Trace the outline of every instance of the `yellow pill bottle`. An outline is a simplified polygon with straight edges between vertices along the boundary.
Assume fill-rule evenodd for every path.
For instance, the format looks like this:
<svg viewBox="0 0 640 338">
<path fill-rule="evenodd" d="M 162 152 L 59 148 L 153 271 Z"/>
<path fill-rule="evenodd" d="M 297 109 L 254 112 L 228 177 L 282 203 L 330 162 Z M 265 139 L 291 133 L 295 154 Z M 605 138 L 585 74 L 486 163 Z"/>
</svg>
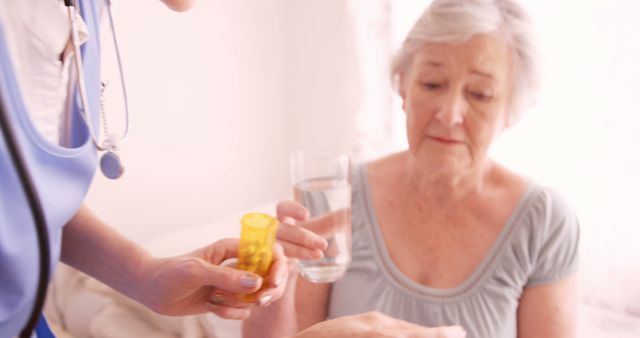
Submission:
<svg viewBox="0 0 640 338">
<path fill-rule="evenodd" d="M 247 213 L 241 219 L 241 223 L 242 227 L 238 253 L 238 261 L 237 268 L 246 271 L 252 272 L 260 275 L 263 279 L 262 289 L 268 285 L 268 277 L 272 263 L 273 253 L 273 249 L 276 239 L 276 235 L 279 223 L 276 218 L 266 214 L 260 213 Z M 256 299 L 256 292 L 238 296 L 241 301 L 253 303 Z"/>
</svg>

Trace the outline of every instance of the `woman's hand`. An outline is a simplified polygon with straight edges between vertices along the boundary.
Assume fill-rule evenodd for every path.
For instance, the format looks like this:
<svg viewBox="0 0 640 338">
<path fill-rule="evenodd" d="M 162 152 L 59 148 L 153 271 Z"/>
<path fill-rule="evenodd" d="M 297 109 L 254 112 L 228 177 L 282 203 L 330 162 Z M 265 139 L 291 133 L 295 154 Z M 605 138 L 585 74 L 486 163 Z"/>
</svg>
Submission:
<svg viewBox="0 0 640 338">
<path fill-rule="evenodd" d="M 281 337 L 297 332 L 297 323 L 295 309 L 295 287 L 298 276 L 298 270 L 296 264 L 289 259 L 289 276 L 286 282 L 287 288 L 284 296 L 268 308 L 256 309 L 243 324 L 243 337 L 253 338 L 258 337 L 264 338 Z M 323 257 L 323 251 L 327 246 L 327 242 L 324 238 L 305 228 L 295 225 L 295 222 L 305 222 L 309 217 L 309 213 L 301 204 L 291 201 L 282 201 L 277 206 L 277 217 L 280 222 L 277 237 L 282 246 L 287 257 L 295 259 L 319 259 Z"/>
<path fill-rule="evenodd" d="M 302 222 L 307 221 L 309 214 L 306 208 L 299 203 L 292 201 L 283 201 L 277 204 L 277 217 L 280 222 L 280 226 L 278 230 L 277 238 L 283 246 L 286 256 L 290 258 L 308 259 L 309 260 L 323 258 L 323 250 L 327 247 L 327 243 L 326 239 L 310 230 L 299 226 L 295 225 L 295 221 Z"/>
<path fill-rule="evenodd" d="M 292 338 L 383 338 L 387 338 L 391 337 L 400 338 L 462 338 L 466 337 L 466 332 L 460 327 L 455 326 L 445 327 L 429 328 L 414 324 L 387 316 L 378 312 L 369 312 L 367 313 L 343 317 L 332 320 L 321 322 L 291 337 Z"/>
<path fill-rule="evenodd" d="M 182 256 L 153 260 L 140 270 L 139 282 L 139 301 L 158 313 L 169 315 L 185 315 L 212 312 L 225 319 L 243 319 L 249 316 L 253 305 L 265 306 L 282 296 L 288 276 L 287 260 L 280 245 L 276 244 L 274 248 L 273 262 L 268 280 L 270 284 L 261 290 L 263 279 L 255 274 L 220 265 L 224 260 L 237 257 L 239 239 L 224 239 Z M 240 302 L 236 295 L 252 293 L 258 290 L 256 304 Z"/>
</svg>

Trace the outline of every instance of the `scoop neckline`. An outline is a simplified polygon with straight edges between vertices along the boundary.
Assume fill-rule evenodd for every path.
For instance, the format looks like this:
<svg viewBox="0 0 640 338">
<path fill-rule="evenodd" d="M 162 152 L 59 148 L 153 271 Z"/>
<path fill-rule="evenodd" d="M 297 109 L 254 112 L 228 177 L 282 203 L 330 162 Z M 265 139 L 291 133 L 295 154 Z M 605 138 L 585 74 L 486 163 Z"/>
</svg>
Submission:
<svg viewBox="0 0 640 338">
<path fill-rule="evenodd" d="M 534 181 L 530 180 L 527 187 L 487 254 L 469 276 L 460 284 L 451 288 L 435 288 L 418 283 L 400 271 L 393 261 L 387 249 L 375 211 L 368 179 L 367 165 L 363 163 L 360 167 L 359 179 L 362 187 L 365 209 L 365 216 L 371 226 L 368 231 L 374 240 L 373 244 L 375 248 L 374 256 L 385 276 L 390 281 L 392 286 L 402 292 L 407 293 L 411 296 L 430 301 L 448 302 L 462 299 L 470 295 L 483 279 L 487 278 L 491 267 L 495 265 L 500 251 L 504 246 L 513 231 L 518 220 L 522 217 L 538 186 Z"/>
</svg>

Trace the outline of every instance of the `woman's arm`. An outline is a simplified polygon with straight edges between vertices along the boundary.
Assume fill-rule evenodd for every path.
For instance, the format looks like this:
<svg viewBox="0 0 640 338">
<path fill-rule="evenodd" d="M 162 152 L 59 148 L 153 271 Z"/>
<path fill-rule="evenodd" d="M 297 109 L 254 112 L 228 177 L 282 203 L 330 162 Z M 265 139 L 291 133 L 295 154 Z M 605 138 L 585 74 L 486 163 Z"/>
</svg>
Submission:
<svg viewBox="0 0 640 338">
<path fill-rule="evenodd" d="M 574 273 L 554 283 L 544 285 L 525 288 L 519 303 L 518 314 L 518 338 L 535 338 L 539 337 L 552 338 L 573 338 L 577 337 L 577 319 L 578 285 L 577 273 Z"/>
<path fill-rule="evenodd" d="M 305 328 L 326 318 L 328 299 L 331 284 L 317 284 L 311 283 L 298 276 L 298 268 L 292 261 L 289 265 L 289 277 L 287 281 L 287 288 L 283 297 L 265 308 L 260 308 L 253 310 L 251 315 L 243 324 L 243 336 L 247 338 L 262 337 L 260 338 L 281 337 L 292 335 Z M 283 246 L 287 256 L 292 258 L 307 259 L 318 259 L 323 256 L 322 251 L 327 245 L 326 240 L 304 228 L 294 225 L 296 221 L 305 221 L 308 217 L 308 212 L 301 204 L 290 201 L 285 201 L 278 204 L 277 210 L 278 218 L 281 223 L 278 233 L 278 239 Z"/>
<path fill-rule="evenodd" d="M 253 310 L 250 317 L 243 322 L 243 337 L 248 338 L 276 338 L 294 335 L 310 326 L 326 319 L 328 300 L 331 284 L 314 284 L 299 276 L 297 267 L 291 265 L 287 289 L 283 297 L 267 307 L 257 308 Z"/>
<path fill-rule="evenodd" d="M 298 331 L 306 329 L 322 321 L 326 320 L 328 313 L 329 299 L 331 291 L 331 284 L 327 283 L 313 283 L 299 276 L 296 286 L 296 298 L 295 305 L 297 316 L 297 321 Z"/>
</svg>

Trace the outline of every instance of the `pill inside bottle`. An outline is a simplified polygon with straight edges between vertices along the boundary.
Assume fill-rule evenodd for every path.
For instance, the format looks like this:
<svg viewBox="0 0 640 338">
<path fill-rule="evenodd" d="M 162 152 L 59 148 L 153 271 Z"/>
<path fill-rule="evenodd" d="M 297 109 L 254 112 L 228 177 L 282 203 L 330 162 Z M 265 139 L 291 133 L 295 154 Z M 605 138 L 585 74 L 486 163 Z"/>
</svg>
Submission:
<svg viewBox="0 0 640 338">
<path fill-rule="evenodd" d="M 248 213 L 243 216 L 241 220 L 242 227 L 238 255 L 238 269 L 255 273 L 259 275 L 263 278 L 263 288 L 268 285 L 268 277 L 272 263 L 273 253 L 273 247 L 275 243 L 278 224 L 277 219 L 269 215 L 262 213 Z M 243 302 L 255 302 L 257 292 L 238 296 Z"/>
</svg>

